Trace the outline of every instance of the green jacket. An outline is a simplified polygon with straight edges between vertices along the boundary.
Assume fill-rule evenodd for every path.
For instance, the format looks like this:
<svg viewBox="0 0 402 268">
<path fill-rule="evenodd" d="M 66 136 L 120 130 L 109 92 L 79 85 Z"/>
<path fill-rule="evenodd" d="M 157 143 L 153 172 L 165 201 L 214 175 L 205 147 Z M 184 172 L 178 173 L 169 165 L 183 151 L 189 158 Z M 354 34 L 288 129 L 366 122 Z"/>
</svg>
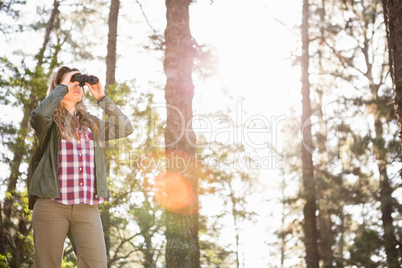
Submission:
<svg viewBox="0 0 402 268">
<path fill-rule="evenodd" d="M 58 85 L 39 105 L 31 114 L 30 122 L 39 141 L 39 145 L 32 155 L 28 170 L 28 176 L 27 181 L 29 200 L 29 208 L 32 209 L 37 197 L 50 198 L 56 198 L 60 197 L 60 189 L 58 175 L 59 151 L 59 145 L 61 136 L 56 124 L 52 118 L 55 110 L 63 98 L 68 92 L 67 86 L 63 85 Z M 99 107 L 103 109 L 109 118 L 109 121 L 101 120 L 97 117 L 90 115 L 95 122 L 99 122 L 99 142 L 126 137 L 133 132 L 133 128 L 129 119 L 120 110 L 116 104 L 106 96 L 98 102 Z M 108 197 L 107 187 L 106 169 L 103 151 L 100 144 L 94 139 L 95 168 L 96 180 L 96 195 L 99 197 Z"/>
</svg>

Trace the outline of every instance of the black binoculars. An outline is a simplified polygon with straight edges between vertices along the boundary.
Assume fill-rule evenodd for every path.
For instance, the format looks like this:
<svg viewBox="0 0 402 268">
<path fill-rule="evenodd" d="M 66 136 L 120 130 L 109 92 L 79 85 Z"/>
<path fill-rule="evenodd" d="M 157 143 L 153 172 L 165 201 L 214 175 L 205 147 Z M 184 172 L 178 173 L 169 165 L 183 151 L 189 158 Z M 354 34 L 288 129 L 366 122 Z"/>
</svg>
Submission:
<svg viewBox="0 0 402 268">
<path fill-rule="evenodd" d="M 100 81 L 99 80 L 96 76 L 89 75 L 89 76 L 84 74 L 76 73 L 71 78 L 71 82 L 78 81 L 80 86 L 81 87 L 82 87 L 87 83 L 92 84 L 90 85 L 96 84 Z"/>
</svg>

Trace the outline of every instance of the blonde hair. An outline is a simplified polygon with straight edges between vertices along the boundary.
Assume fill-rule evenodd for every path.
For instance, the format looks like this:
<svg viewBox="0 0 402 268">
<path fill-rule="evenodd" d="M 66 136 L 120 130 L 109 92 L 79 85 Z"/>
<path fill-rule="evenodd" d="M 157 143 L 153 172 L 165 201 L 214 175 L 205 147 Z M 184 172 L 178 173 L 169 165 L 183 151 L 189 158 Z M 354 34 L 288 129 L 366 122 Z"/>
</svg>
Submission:
<svg viewBox="0 0 402 268">
<path fill-rule="evenodd" d="M 53 120 L 56 124 L 60 133 L 62 133 L 65 138 L 70 142 L 73 138 L 78 139 L 80 134 L 75 129 L 81 127 L 86 128 L 93 128 L 95 138 L 98 140 L 98 136 L 99 129 L 97 120 L 92 118 L 88 113 L 86 105 L 84 104 L 85 94 L 83 94 L 83 98 L 76 104 L 76 113 L 77 117 L 71 115 L 67 109 L 64 106 L 63 102 L 60 102 L 53 115 Z M 66 66 L 62 66 L 50 77 L 48 90 L 47 95 L 55 89 L 57 85 L 59 85 L 66 74 L 73 71 L 79 71 L 75 68 L 70 68 Z"/>
</svg>

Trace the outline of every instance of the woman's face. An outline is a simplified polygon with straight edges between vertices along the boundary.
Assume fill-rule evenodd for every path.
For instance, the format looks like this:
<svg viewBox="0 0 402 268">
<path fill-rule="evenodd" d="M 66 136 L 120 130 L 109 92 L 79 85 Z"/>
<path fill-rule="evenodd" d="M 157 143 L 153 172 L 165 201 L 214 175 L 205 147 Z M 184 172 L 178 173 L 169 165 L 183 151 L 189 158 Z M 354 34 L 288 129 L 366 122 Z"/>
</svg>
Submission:
<svg viewBox="0 0 402 268">
<path fill-rule="evenodd" d="M 81 101 L 83 97 L 84 91 L 82 87 L 80 87 L 78 82 L 75 82 L 75 85 L 69 89 L 69 91 L 64 97 L 62 101 L 65 103 L 67 103 L 67 102 L 74 105 Z M 63 81 L 66 75 L 67 75 L 66 73 L 63 77 L 62 81 Z"/>
</svg>

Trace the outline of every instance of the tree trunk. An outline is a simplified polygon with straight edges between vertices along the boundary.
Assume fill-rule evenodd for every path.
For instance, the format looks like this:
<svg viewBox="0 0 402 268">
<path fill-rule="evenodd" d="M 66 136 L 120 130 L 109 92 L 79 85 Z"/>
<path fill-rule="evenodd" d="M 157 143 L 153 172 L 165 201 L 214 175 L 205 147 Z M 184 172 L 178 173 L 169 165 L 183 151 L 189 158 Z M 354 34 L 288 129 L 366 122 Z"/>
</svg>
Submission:
<svg viewBox="0 0 402 268">
<path fill-rule="evenodd" d="M 320 203 L 320 212 L 318 218 L 317 217 L 319 227 L 319 231 L 320 235 L 322 235 L 319 241 L 320 257 L 322 261 L 322 268 L 329 268 L 334 267 L 333 263 L 334 259 L 332 248 L 333 242 L 331 241 L 333 236 L 331 228 L 332 228 L 333 224 L 331 220 L 331 215 L 328 209 L 323 209 Z"/>
<path fill-rule="evenodd" d="M 229 184 L 231 201 L 233 219 L 233 223 L 235 234 L 235 243 L 236 253 L 235 251 L 236 257 L 236 268 L 240 268 L 240 261 L 239 246 L 240 236 L 240 232 L 238 224 L 238 212 L 236 208 L 236 199 L 234 195 L 233 190 Z"/>
<path fill-rule="evenodd" d="M 374 103 L 374 121 L 375 137 L 376 141 L 373 149 L 376 157 L 380 183 L 379 187 L 380 189 L 381 217 L 384 231 L 384 243 L 388 267 L 400 267 L 398 257 L 398 244 L 395 233 L 392 214 L 393 210 L 393 199 L 392 195 L 393 191 L 387 172 L 387 157 L 384 138 L 383 122 L 379 112 L 384 107 L 377 107 L 381 104 Z M 402 32 L 402 27 L 398 24 L 392 24 L 402 22 L 399 17 L 394 15 L 396 2 L 392 1 L 383 0 L 384 18 L 386 24 L 389 47 L 390 71 L 394 82 L 395 80 L 395 71 L 400 73 L 399 80 L 402 81 L 402 56 L 397 54 L 402 52 L 401 48 L 394 48 L 398 39 L 401 45 L 402 40 L 399 36 L 393 37 L 391 31 L 394 27 L 399 27 L 398 34 Z M 377 101 L 380 97 L 378 93 L 381 84 L 376 85 L 373 76 L 372 65 L 369 61 L 369 49 L 366 44 L 363 51 L 365 56 L 367 69 L 366 76 L 369 83 L 372 99 Z M 402 93 L 402 83 L 398 89 L 394 88 L 395 106 L 398 115 L 398 109 L 401 109 L 400 103 L 396 101 L 397 95 Z M 402 5 L 399 3 L 399 16 L 402 15 Z M 369 38 L 366 35 L 364 44 L 369 43 Z M 394 60 L 396 55 L 400 60 L 399 62 Z M 397 116 L 399 124 L 401 118 Z"/>
<path fill-rule="evenodd" d="M 107 91 L 108 88 L 116 82 L 115 74 L 116 64 L 117 35 L 118 17 L 120 4 L 120 0 L 112 0 L 111 2 L 109 15 L 108 26 L 109 30 L 108 37 L 107 51 L 106 62 L 106 79 L 105 90 Z M 110 203 L 102 205 L 101 215 L 104 235 L 105 239 L 105 243 L 107 259 L 111 261 L 111 226 Z M 106 160 L 106 169 L 108 178 L 110 174 L 110 161 Z M 107 159 L 108 155 L 106 152 L 108 149 L 108 142 L 105 143 L 104 152 Z M 112 267 L 112 263 L 108 262 L 108 267 Z"/>
<path fill-rule="evenodd" d="M 144 256 L 144 268 L 156 268 L 156 263 L 154 259 L 154 254 L 152 242 L 152 236 L 150 233 L 150 229 L 146 230 L 143 236 L 144 238 L 145 249 L 143 250 Z"/>
<path fill-rule="evenodd" d="M 166 156 L 168 160 L 167 175 L 171 176 L 173 181 L 181 181 L 189 186 L 191 201 L 179 207 L 167 207 L 165 211 L 166 219 L 166 268 L 200 268 L 200 256 L 198 240 L 198 182 L 194 166 L 186 168 L 183 164 L 194 163 L 195 149 L 194 145 L 196 139 L 191 125 L 192 111 L 192 103 L 194 87 L 192 80 L 192 73 L 194 53 L 192 39 L 189 27 L 189 6 L 192 0 L 166 0 L 167 15 L 167 23 L 165 31 L 165 51 L 164 68 L 167 79 L 165 87 L 165 96 L 167 108 L 167 119 L 165 131 Z M 167 196 L 168 200 L 175 198 L 175 192 Z"/>
<path fill-rule="evenodd" d="M 394 268 L 401 267 L 398 260 L 398 248 L 397 250 L 398 243 L 396 239 L 392 216 L 393 208 L 392 204 L 393 202 L 392 194 L 393 190 L 389 182 L 389 177 L 388 179 L 386 164 L 378 164 L 380 175 L 380 192 L 381 210 L 382 214 L 381 217 L 383 225 L 384 233 L 384 239 L 385 249 L 387 257 L 387 263 L 389 268 Z"/>
<path fill-rule="evenodd" d="M 387 172 L 387 156 L 386 154 L 387 148 L 384 147 L 385 144 L 383 132 L 383 123 L 378 111 L 382 109 L 382 107 L 378 107 L 378 104 L 374 104 L 374 121 L 375 135 L 376 142 L 373 149 L 375 155 L 379 173 L 380 189 L 381 217 L 384 231 L 384 244 L 387 257 L 387 263 L 389 268 L 400 267 L 398 259 L 398 251 L 397 247 L 398 243 L 395 234 L 395 230 L 393 224 L 393 219 L 392 215 L 393 211 L 393 199 L 392 195 L 393 191 Z M 367 78 L 371 87 L 372 97 L 375 100 L 379 99 L 378 92 L 380 85 L 375 85 L 371 69 L 369 69 L 366 75 Z"/>
<path fill-rule="evenodd" d="M 400 1 L 388 0 L 382 0 L 384 13 L 384 19 L 386 24 L 388 45 L 390 73 L 393 82 L 394 98 L 394 104 L 399 130 L 399 138 L 402 145 L 402 23 L 402 4 Z M 391 197 L 392 191 L 386 171 L 379 163 L 380 179 L 380 190 L 381 206 L 385 245 L 387 256 L 387 260 L 389 267 L 399 267 L 398 260 L 398 256 L 396 246 L 397 242 L 395 238 L 392 215 L 392 201 Z"/>
<path fill-rule="evenodd" d="M 286 213 L 285 215 L 286 207 L 286 192 L 285 194 L 286 188 L 286 179 L 284 170 L 282 167 L 281 172 L 282 179 L 281 188 L 281 203 L 282 207 L 281 220 L 281 228 L 280 237 L 281 241 L 280 246 L 280 251 L 281 255 L 280 260 L 281 266 L 279 267 L 283 268 L 284 267 L 286 248 L 286 232 L 285 221 Z"/>
<path fill-rule="evenodd" d="M 401 145 L 402 143 L 402 4 L 400 1 L 392 0 L 382 0 L 383 4 L 384 14 L 387 30 L 387 35 L 389 51 L 389 62 L 391 75 L 393 83 L 394 97 L 394 105 L 397 117 L 398 124 L 399 128 L 399 134 Z"/>
<path fill-rule="evenodd" d="M 109 26 L 108 41 L 107 47 L 106 68 L 106 82 L 105 89 L 116 82 L 115 74 L 116 66 L 116 58 L 117 40 L 117 36 L 118 16 L 119 12 L 120 0 L 112 0 L 111 2 L 108 25 Z"/>
<path fill-rule="evenodd" d="M 383 132 L 383 123 L 378 111 L 384 108 L 378 106 L 378 104 L 375 104 L 374 112 L 374 121 L 375 135 L 376 142 L 373 149 L 376 159 L 379 175 L 380 184 L 379 186 L 380 190 L 381 216 L 384 232 L 384 244 L 387 257 L 387 263 L 389 268 L 400 267 L 398 259 L 398 251 L 397 247 L 398 243 L 395 234 L 395 230 L 393 224 L 393 219 L 392 215 L 393 211 L 393 199 L 392 195 L 393 191 L 387 172 L 387 158 L 386 154 L 387 148 L 384 147 L 385 144 Z M 378 92 L 380 85 L 375 85 L 371 69 L 369 69 L 366 76 L 371 86 L 372 98 L 375 100 L 379 99 Z"/>
<path fill-rule="evenodd" d="M 37 57 L 37 67 L 41 67 L 43 63 L 44 53 L 48 44 L 50 40 L 50 35 L 53 30 L 59 10 L 60 3 L 58 0 L 54 0 L 53 7 L 50 18 L 46 26 L 46 28 L 44 40 L 42 47 Z"/>
<path fill-rule="evenodd" d="M 318 242 L 317 244 L 318 237 L 316 213 L 316 200 L 315 185 L 314 170 L 312 158 L 312 138 L 310 118 L 311 114 L 310 89 L 309 74 L 309 33 L 308 29 L 309 9 L 309 0 L 303 0 L 303 13 L 301 29 L 302 31 L 302 54 L 301 58 L 302 86 L 302 126 L 303 124 L 302 133 L 303 140 L 302 153 L 302 175 L 304 190 L 303 196 L 305 200 L 304 211 L 303 209 L 304 217 L 303 229 L 304 231 L 304 242 L 306 249 L 306 263 L 308 268 L 318 268 L 319 264 Z"/>
</svg>

